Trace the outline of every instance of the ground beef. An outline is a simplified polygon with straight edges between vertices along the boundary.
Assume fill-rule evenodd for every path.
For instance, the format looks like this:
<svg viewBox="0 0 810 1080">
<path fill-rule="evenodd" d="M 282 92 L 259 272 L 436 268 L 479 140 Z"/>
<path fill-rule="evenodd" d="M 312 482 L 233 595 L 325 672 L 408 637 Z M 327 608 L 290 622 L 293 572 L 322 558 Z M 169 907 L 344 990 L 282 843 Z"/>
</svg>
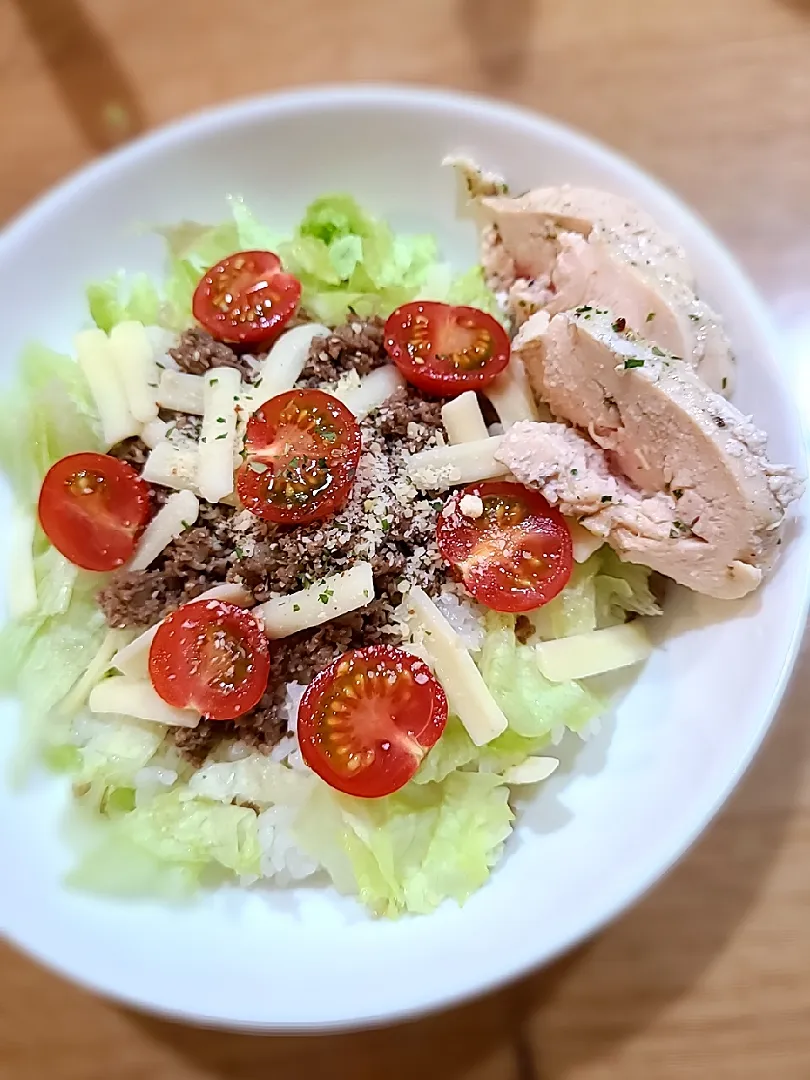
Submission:
<svg viewBox="0 0 810 1080">
<path fill-rule="evenodd" d="M 534 625 L 530 619 L 524 614 L 519 614 L 516 619 L 515 628 L 515 634 L 518 640 L 522 644 L 526 644 L 534 632 Z"/>
<path fill-rule="evenodd" d="M 229 346 L 216 340 L 203 329 L 194 327 L 184 331 L 175 347 L 169 349 L 169 355 L 174 359 L 181 371 L 192 374 L 200 375 L 215 367 L 229 367 L 237 369 L 244 379 L 251 380 L 255 369 L 249 357 L 239 355 Z"/>
<path fill-rule="evenodd" d="M 384 321 L 378 317 L 366 321 L 354 320 L 342 327 L 337 328 L 328 338 L 317 338 L 313 340 L 308 358 L 301 373 L 299 385 L 316 387 L 324 383 L 335 382 L 344 372 L 355 371 L 362 376 L 387 363 L 388 359 L 383 346 L 384 334 Z"/>
<path fill-rule="evenodd" d="M 427 397 L 413 387 L 407 386 L 396 391 L 378 411 L 375 420 L 376 429 L 384 438 L 397 437 L 404 440 L 403 449 L 411 454 L 423 449 L 431 434 L 442 427 L 441 410 L 443 402 Z M 421 425 L 428 430 L 420 432 L 415 429 L 414 425 Z"/>
<path fill-rule="evenodd" d="M 203 591 L 224 581 L 233 560 L 232 547 L 227 528 L 229 518 L 232 513 L 229 509 L 201 504 L 201 516 L 197 525 L 187 530 L 167 547 L 150 569 L 143 571 L 116 571 L 98 595 L 98 602 L 110 627 L 119 629 L 148 627 Z"/>
<path fill-rule="evenodd" d="M 149 448 L 140 438 L 136 437 L 122 441 L 110 449 L 109 454 L 130 465 L 140 472 L 149 453 Z"/>
</svg>

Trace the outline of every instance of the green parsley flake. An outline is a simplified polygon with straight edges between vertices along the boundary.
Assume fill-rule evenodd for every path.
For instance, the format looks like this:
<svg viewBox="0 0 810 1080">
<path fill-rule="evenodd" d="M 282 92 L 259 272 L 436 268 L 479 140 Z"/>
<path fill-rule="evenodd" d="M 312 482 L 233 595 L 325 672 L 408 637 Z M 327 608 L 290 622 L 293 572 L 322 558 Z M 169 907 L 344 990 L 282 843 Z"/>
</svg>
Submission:
<svg viewBox="0 0 810 1080">
<path fill-rule="evenodd" d="M 655 316 L 655 312 L 649 312 L 646 317 L 646 322 L 650 322 L 654 320 Z"/>
<path fill-rule="evenodd" d="M 608 503 L 612 502 L 612 496 L 609 495 L 605 495 L 601 497 L 601 502 L 604 503 Z"/>
<path fill-rule="evenodd" d="M 664 357 L 665 353 L 657 345 L 653 345 L 651 350 L 653 354 L 659 357 Z"/>
<path fill-rule="evenodd" d="M 643 358 L 631 357 L 624 361 L 624 368 L 627 369 L 639 368 L 644 366 L 645 362 Z"/>
</svg>

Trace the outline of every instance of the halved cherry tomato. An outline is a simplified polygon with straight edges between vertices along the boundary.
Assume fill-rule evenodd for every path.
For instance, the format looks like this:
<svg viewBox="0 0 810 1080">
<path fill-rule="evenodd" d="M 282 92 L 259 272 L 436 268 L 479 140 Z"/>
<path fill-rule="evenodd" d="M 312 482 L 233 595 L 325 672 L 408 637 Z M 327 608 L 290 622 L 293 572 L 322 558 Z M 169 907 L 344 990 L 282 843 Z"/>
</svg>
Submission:
<svg viewBox="0 0 810 1080">
<path fill-rule="evenodd" d="M 258 409 L 248 422 L 245 441 L 246 460 L 237 473 L 237 491 L 242 504 L 257 516 L 271 522 L 305 524 L 327 517 L 345 504 L 350 492 L 360 455 L 362 442 L 360 430 L 352 413 L 336 398 L 319 390 L 291 390 L 272 398 Z"/>
<path fill-rule="evenodd" d="M 257 705 L 266 689 L 270 670 L 270 660 L 267 640 L 255 617 L 249 612 L 233 604 L 215 600 L 204 600 L 183 605 L 160 624 L 150 647 L 149 658 L 149 676 L 158 695 L 172 706 L 193 709 L 210 719 L 227 720 L 241 716 Z"/>
<path fill-rule="evenodd" d="M 38 511 L 40 523 L 52 545 L 72 563 L 86 570 L 104 572 L 122 566 L 133 554 L 140 534 L 152 515 L 151 489 L 131 466 L 113 457 L 98 453 L 88 452 L 67 456 L 56 462 L 46 474 L 39 494 Z"/>
<path fill-rule="evenodd" d="M 381 645 L 347 652 L 318 674 L 302 696 L 298 717 L 298 738 L 304 760 L 328 785 L 351 796 L 377 798 L 396 792 L 413 776 L 428 750 L 438 741 L 446 724 L 448 711 L 445 693 L 423 660 L 394 647 Z"/>
<path fill-rule="evenodd" d="M 234 253 L 209 269 L 198 284 L 193 297 L 192 308 L 194 316 L 212 336 L 221 341 L 233 344 L 255 344 L 265 342 L 274 337 L 295 312 L 301 296 L 301 284 L 296 278 L 282 270 L 278 256 L 265 250 Z"/>
<path fill-rule="evenodd" d="M 385 349 L 405 378 L 423 392 L 440 396 L 454 396 L 468 390 L 479 390 L 490 384 L 507 366 L 510 354 L 510 344 L 505 330 L 492 316 L 476 308 L 418 301 L 403 305 L 390 315 L 385 326 Z"/>
<path fill-rule="evenodd" d="M 516 483 L 503 481 L 475 484 L 452 496 L 438 517 L 437 540 L 442 555 L 456 569 L 469 592 L 484 605 L 496 611 L 519 612 L 536 609 L 554 598 L 567 583 L 574 565 L 570 532 L 562 515 L 539 494 Z M 471 496 L 481 500 L 481 514 L 474 517 L 463 515 L 460 506 L 463 496 Z"/>
</svg>

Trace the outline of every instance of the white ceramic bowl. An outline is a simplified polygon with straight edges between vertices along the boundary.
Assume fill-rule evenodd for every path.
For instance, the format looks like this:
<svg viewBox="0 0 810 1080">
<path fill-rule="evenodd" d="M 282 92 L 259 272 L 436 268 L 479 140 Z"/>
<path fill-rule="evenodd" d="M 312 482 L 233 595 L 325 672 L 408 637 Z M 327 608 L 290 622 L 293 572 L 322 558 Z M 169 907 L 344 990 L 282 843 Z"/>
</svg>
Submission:
<svg viewBox="0 0 810 1080">
<path fill-rule="evenodd" d="M 411 1015 L 479 993 L 547 961 L 602 926 L 646 890 L 693 841 L 736 784 L 771 723 L 797 650 L 806 617 L 810 541 L 799 505 L 778 570 L 759 593 L 744 603 L 717 603 L 680 593 L 661 622 L 659 648 L 605 729 L 524 808 L 504 859 L 489 883 L 461 909 L 449 903 L 431 916 L 390 922 L 369 920 L 355 903 L 324 889 L 252 892 L 220 891 L 183 910 L 152 903 L 118 903 L 70 893 L 59 883 L 70 857 L 58 830 L 67 786 L 43 777 L 22 793 L 0 790 L 0 924 L 11 940 L 60 972 L 102 993 L 139 1007 L 210 1024 L 277 1030 L 356 1026 Z M 0 280 L 6 281 L 2 364 L 9 366 L 29 335 L 63 348 L 86 319 L 83 284 L 121 268 L 159 270 L 159 241 L 133 227 L 145 223 L 222 219 L 226 193 L 239 193 L 273 224 L 291 225 L 312 196 L 343 188 L 400 227 L 433 231 L 452 260 L 466 266 L 476 258 L 472 227 L 455 221 L 452 179 L 438 164 L 448 151 L 464 149 L 483 164 L 503 172 L 517 188 L 568 181 L 622 193 L 637 201 L 684 242 L 707 299 L 725 315 L 739 361 L 737 403 L 771 433 L 772 456 L 805 469 L 803 438 L 767 315 L 747 280 L 708 229 L 670 193 L 630 164 L 578 134 L 538 116 L 474 98 L 404 89 L 346 88 L 293 92 L 205 113 L 158 132 L 87 168 L 31 208 L 0 238 Z M 0 724 L 0 753 L 6 760 L 16 739 L 8 706 Z"/>
</svg>

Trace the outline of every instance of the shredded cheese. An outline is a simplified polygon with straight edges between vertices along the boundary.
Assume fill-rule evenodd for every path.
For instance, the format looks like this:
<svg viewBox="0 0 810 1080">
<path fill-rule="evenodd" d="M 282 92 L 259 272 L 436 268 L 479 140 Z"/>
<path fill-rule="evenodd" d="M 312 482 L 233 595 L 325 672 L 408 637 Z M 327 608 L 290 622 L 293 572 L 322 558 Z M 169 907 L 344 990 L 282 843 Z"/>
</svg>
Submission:
<svg viewBox="0 0 810 1080">
<path fill-rule="evenodd" d="M 135 679 L 121 676 L 104 679 L 91 690 L 88 701 L 91 712 L 105 714 L 112 713 L 164 724 L 169 726 L 196 727 L 200 721 L 200 714 L 193 710 L 181 709 L 170 705 L 160 697 L 148 679 Z"/>
<path fill-rule="evenodd" d="M 184 489 L 171 495 L 155 517 L 149 523 L 139 541 L 137 547 L 128 567 L 129 570 L 142 570 L 147 568 L 168 544 L 178 537 L 198 519 L 200 502 L 193 493 Z"/>
<path fill-rule="evenodd" d="M 312 341 L 317 337 L 328 337 L 331 332 L 326 326 L 315 323 L 295 327 L 283 334 L 273 346 L 262 364 L 259 377 L 252 389 L 245 396 L 242 407 L 248 412 L 253 412 L 271 398 L 293 388 L 300 375 L 308 356 Z"/>
<path fill-rule="evenodd" d="M 641 620 L 637 619 L 629 623 L 540 643 L 534 646 L 538 668 L 544 677 L 555 683 L 585 678 L 626 667 L 646 659 L 652 651 L 651 643 Z"/>
<path fill-rule="evenodd" d="M 503 775 L 504 781 L 509 784 L 531 784 L 546 780 L 555 772 L 559 765 L 559 760 L 551 757 L 532 756 L 527 758 L 524 762 L 506 769 Z"/>
<path fill-rule="evenodd" d="M 204 376 L 204 410 L 199 444 L 198 485 L 202 497 L 213 504 L 234 492 L 234 457 L 237 416 L 236 407 L 240 400 L 241 380 L 239 372 L 233 368 L 222 367 L 209 370 Z"/>
<path fill-rule="evenodd" d="M 493 406 L 504 429 L 508 429 L 516 423 L 523 420 L 537 420 L 539 416 L 523 365 L 519 358 L 513 356 L 507 367 L 483 392 Z"/>
<path fill-rule="evenodd" d="M 157 394 L 160 374 L 157 365 L 152 344 L 144 326 L 140 322 L 128 321 L 117 324 L 111 331 L 110 340 L 118 371 L 122 381 L 130 410 L 135 419 L 144 424 L 156 419 L 158 415 Z"/>
<path fill-rule="evenodd" d="M 186 445 L 180 446 L 165 440 L 156 445 L 147 458 L 142 471 L 143 480 L 177 490 L 187 490 L 199 494 L 197 483 L 199 454 L 196 444 L 190 442 Z"/>
<path fill-rule="evenodd" d="M 285 637 L 302 630 L 317 626 L 354 610 L 364 607 L 374 599 L 375 593 L 371 564 L 362 561 L 341 574 L 328 576 L 324 580 L 295 593 L 271 599 L 255 609 L 255 614 L 263 621 L 266 635 L 271 639 Z"/>
<path fill-rule="evenodd" d="M 337 388 L 333 393 L 355 416 L 357 420 L 361 420 L 380 407 L 399 389 L 405 385 L 405 380 L 394 365 L 387 365 L 376 369 L 360 379 L 357 386 L 343 389 Z"/>
<path fill-rule="evenodd" d="M 100 417 L 104 444 L 108 447 L 140 433 L 141 424 L 132 414 L 110 339 L 99 329 L 81 331 L 74 339 L 78 363 L 86 378 Z"/>
<path fill-rule="evenodd" d="M 167 409 L 193 415 L 203 415 L 204 409 L 204 397 L 205 381 L 203 376 L 170 370 L 164 370 L 161 375 L 158 388 L 157 399 L 160 406 Z"/>
<path fill-rule="evenodd" d="M 155 419 L 146 424 L 141 433 L 141 438 L 148 448 L 152 449 L 167 437 L 169 427 L 168 423 L 160 419 Z"/>
<path fill-rule="evenodd" d="M 488 439 L 488 432 L 475 391 L 467 391 L 443 404 L 441 413 L 449 444 L 454 445 Z"/>
<path fill-rule="evenodd" d="M 420 586 L 412 586 L 406 597 L 412 629 L 418 632 L 422 647 L 447 696 L 450 712 L 457 715 L 475 745 L 480 746 L 490 742 L 504 731 L 508 725 L 507 720 L 485 683 L 461 638 Z"/>
<path fill-rule="evenodd" d="M 508 470 L 495 456 L 502 439 L 497 436 L 450 446 L 433 447 L 413 455 L 408 462 L 408 474 L 414 484 L 420 489 L 443 490 L 455 485 L 465 484 L 506 475 Z"/>
</svg>

